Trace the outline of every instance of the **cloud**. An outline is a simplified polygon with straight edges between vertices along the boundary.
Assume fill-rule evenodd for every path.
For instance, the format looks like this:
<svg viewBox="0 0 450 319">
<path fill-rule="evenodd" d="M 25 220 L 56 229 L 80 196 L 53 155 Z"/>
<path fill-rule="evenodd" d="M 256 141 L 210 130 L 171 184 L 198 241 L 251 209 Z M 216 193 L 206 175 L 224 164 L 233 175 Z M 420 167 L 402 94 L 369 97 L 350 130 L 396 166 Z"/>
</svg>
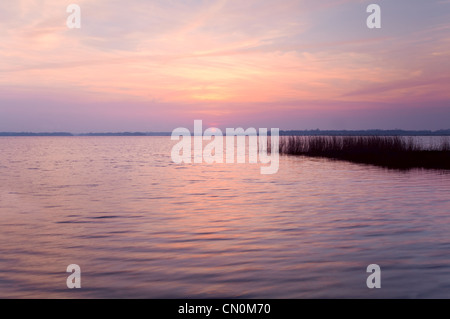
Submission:
<svg viewBox="0 0 450 319">
<path fill-rule="evenodd" d="M 369 109 L 373 102 L 406 104 L 419 100 L 425 104 L 450 99 L 448 75 L 450 44 L 448 21 L 450 14 L 443 1 L 380 1 L 383 11 L 383 28 L 377 31 L 366 29 L 366 1 L 338 0 L 321 1 L 305 0 L 251 0 L 247 1 L 219 0 L 155 1 L 131 0 L 126 3 L 118 0 L 77 1 L 82 11 L 82 29 L 67 30 L 65 4 L 56 0 L 19 0 L 0 5 L 0 67 L 0 91 L 8 93 L 10 105 L 31 103 L 39 110 L 51 96 L 65 96 L 87 112 L 94 102 L 102 102 L 94 113 L 99 117 L 103 114 L 113 124 L 107 103 L 128 103 L 123 107 L 116 106 L 114 116 L 140 122 L 144 108 L 157 112 L 160 104 L 189 118 L 194 115 L 211 117 L 211 121 L 219 122 L 225 117 L 239 121 L 242 115 L 264 118 L 265 105 L 279 105 L 278 110 L 288 124 L 292 110 L 304 111 L 312 106 L 318 116 L 330 111 L 336 111 L 346 103 L 353 108 Z M 71 113 L 64 107 L 65 112 L 54 112 L 53 122 Z M 164 115 L 169 129 L 174 112 L 167 111 Z M 16 124 L 20 127 L 20 108 L 17 108 Z M 0 104 L 0 117 L 5 111 L 5 106 Z M 428 15 L 419 19 L 421 11 Z"/>
</svg>

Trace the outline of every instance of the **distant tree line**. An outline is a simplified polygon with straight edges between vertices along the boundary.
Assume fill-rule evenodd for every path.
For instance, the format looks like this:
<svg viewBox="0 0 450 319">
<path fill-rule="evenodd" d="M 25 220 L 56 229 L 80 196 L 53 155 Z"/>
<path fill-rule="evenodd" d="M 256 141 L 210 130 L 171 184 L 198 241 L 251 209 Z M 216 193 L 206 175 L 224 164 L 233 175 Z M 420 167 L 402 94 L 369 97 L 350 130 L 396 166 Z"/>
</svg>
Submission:
<svg viewBox="0 0 450 319">
<path fill-rule="evenodd" d="M 397 129 L 393 130 L 381 130 L 377 129 L 369 130 L 321 130 L 318 129 L 314 130 L 280 130 L 280 136 L 450 136 L 450 129 L 432 131 L 430 130 L 401 130 Z M 37 133 L 29 132 L 0 132 L 0 136 L 171 136 L 172 132 L 117 132 L 95 133 L 86 133 L 76 134 L 65 132 Z"/>
<path fill-rule="evenodd" d="M 0 136 L 74 136 L 72 133 L 62 132 L 41 133 L 24 132 L 0 132 Z"/>
<path fill-rule="evenodd" d="M 397 129 L 393 130 L 381 130 L 377 129 L 369 130 L 321 130 L 318 129 L 314 130 L 300 130 L 280 131 L 280 135 L 285 136 L 450 136 L 450 129 L 433 131 L 429 130 L 401 130 Z"/>
</svg>

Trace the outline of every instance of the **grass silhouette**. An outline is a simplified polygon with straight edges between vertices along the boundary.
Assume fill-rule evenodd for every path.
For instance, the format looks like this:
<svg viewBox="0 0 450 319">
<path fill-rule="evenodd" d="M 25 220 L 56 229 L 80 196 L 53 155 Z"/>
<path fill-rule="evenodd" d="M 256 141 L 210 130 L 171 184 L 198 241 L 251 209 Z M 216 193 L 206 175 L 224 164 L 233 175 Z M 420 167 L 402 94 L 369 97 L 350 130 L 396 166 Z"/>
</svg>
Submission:
<svg viewBox="0 0 450 319">
<path fill-rule="evenodd" d="M 404 169 L 419 168 L 450 169 L 450 144 L 448 140 L 443 140 L 440 146 L 426 149 L 422 147 L 411 138 L 407 139 L 399 136 L 312 136 L 288 136 L 280 138 L 280 154 L 293 155 L 299 155 L 315 157 L 322 157 L 343 160 L 358 163 L 371 164 L 389 168 Z"/>
</svg>

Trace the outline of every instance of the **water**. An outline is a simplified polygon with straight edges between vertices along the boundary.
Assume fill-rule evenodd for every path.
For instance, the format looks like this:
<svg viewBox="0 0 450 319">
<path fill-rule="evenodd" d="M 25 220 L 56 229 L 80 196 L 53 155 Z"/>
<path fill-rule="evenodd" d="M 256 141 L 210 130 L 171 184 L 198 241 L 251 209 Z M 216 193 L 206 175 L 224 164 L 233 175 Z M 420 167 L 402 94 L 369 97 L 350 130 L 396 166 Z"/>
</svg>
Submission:
<svg viewBox="0 0 450 319">
<path fill-rule="evenodd" d="M 173 143 L 166 137 L 22 137 L 0 139 L 0 297 L 89 298 L 208 298 L 212 297 L 273 298 L 450 298 L 450 173 L 429 170 L 398 171 L 332 160 L 281 156 L 279 173 L 261 176 L 259 164 L 193 164 L 177 165 L 171 162 L 170 151 Z M 82 268 L 81 289 L 68 289 L 66 284 L 68 264 L 78 264 Z M 381 266 L 382 289 L 368 289 L 366 267 L 375 263 Z"/>
</svg>

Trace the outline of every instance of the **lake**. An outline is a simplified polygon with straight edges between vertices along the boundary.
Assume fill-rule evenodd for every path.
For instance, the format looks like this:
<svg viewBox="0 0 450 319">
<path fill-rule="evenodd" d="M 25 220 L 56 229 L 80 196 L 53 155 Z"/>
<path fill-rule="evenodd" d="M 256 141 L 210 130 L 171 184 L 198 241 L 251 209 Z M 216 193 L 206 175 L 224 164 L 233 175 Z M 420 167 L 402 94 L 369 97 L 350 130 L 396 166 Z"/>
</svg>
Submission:
<svg viewBox="0 0 450 319">
<path fill-rule="evenodd" d="M 174 164 L 171 159 L 171 137 L 2 137 L 0 143 L 0 298 L 364 298 L 450 298 L 450 173 L 436 170 L 400 171 L 325 159 L 280 156 L 278 174 L 261 175 L 260 164 Z M 377 263 L 381 269 L 381 289 L 368 289 L 366 267 Z M 78 264 L 81 268 L 81 289 L 67 289 L 68 264 Z"/>
</svg>

